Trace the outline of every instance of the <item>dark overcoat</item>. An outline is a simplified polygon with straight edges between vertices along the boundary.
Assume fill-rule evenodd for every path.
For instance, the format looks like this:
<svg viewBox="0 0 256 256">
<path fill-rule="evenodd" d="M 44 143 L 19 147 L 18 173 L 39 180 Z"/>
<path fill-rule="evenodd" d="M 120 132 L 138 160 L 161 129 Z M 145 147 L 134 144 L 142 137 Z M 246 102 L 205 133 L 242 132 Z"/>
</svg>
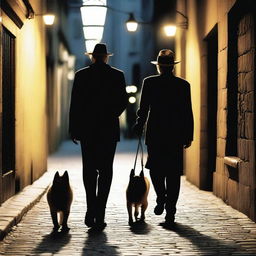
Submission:
<svg viewBox="0 0 256 256">
<path fill-rule="evenodd" d="M 120 140 L 120 134 L 119 117 L 125 109 L 127 105 L 127 97 L 125 81 L 123 72 L 104 63 L 96 63 L 76 72 L 72 92 L 70 108 L 69 123 L 69 132 L 72 138 L 94 142 L 98 141 L 115 142 Z"/>
<path fill-rule="evenodd" d="M 191 102 L 190 84 L 186 81 L 171 74 L 164 74 L 162 75 L 156 75 L 145 78 L 143 82 L 140 105 L 138 112 L 137 125 L 143 127 L 147 121 L 145 143 L 149 146 L 161 145 L 166 147 L 174 145 L 184 145 L 193 140 L 193 118 Z"/>
</svg>

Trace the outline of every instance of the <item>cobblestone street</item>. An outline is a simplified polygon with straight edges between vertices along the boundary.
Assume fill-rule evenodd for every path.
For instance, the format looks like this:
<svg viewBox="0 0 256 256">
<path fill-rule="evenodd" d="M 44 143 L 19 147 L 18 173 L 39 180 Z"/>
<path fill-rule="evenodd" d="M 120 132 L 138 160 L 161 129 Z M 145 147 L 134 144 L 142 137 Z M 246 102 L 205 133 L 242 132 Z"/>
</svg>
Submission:
<svg viewBox="0 0 256 256">
<path fill-rule="evenodd" d="M 146 223 L 130 228 L 128 224 L 128 217 L 126 208 L 125 191 L 128 182 L 130 169 L 133 165 L 136 147 L 136 141 L 126 141 L 119 143 L 114 164 L 114 176 L 106 213 L 106 221 L 108 225 L 102 233 L 96 234 L 88 234 L 88 228 L 84 225 L 85 205 L 85 194 L 82 181 L 81 168 L 80 148 L 70 142 L 63 143 L 59 151 L 50 157 L 48 165 L 51 179 L 57 170 L 61 172 L 68 170 L 72 187 L 74 191 L 74 198 L 68 223 L 71 229 L 68 234 L 51 235 L 52 223 L 45 195 L 22 219 L 20 223 L 0 242 L 0 255 L 24 255 L 107 255 L 111 256 L 118 255 L 130 256 L 141 255 L 215 255 L 256 255 L 256 224 L 242 214 L 228 206 L 210 192 L 201 191 L 189 183 L 183 178 L 176 216 L 177 228 L 173 230 L 166 230 L 158 224 L 164 220 L 164 216 L 155 216 L 153 212 L 155 204 L 155 195 L 151 184 L 149 199 L 149 206 L 146 212 Z M 145 170 L 145 175 L 148 176 L 148 170 Z"/>
</svg>

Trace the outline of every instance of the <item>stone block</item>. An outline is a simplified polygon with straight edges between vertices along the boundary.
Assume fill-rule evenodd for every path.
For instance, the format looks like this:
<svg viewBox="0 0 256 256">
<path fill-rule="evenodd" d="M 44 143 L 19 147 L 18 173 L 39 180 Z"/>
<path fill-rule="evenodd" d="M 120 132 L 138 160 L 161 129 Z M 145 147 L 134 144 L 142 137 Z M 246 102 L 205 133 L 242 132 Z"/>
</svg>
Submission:
<svg viewBox="0 0 256 256">
<path fill-rule="evenodd" d="M 214 172 L 213 175 L 213 192 L 216 196 L 222 198 L 225 202 L 226 200 L 226 191 L 227 181 L 227 177 L 216 172 Z"/>
<path fill-rule="evenodd" d="M 248 92 L 245 96 L 245 103 L 246 107 L 245 107 L 248 112 L 253 112 L 254 110 L 254 92 L 250 91 L 252 92 Z"/>
<path fill-rule="evenodd" d="M 245 136 L 245 122 L 243 117 L 244 116 L 240 114 L 242 113 L 238 113 L 238 122 L 237 126 L 238 130 L 238 137 L 240 138 L 244 138 Z"/>
<path fill-rule="evenodd" d="M 227 110 L 223 109 L 221 109 L 221 111 L 220 109 L 218 113 L 218 117 L 217 134 L 218 138 L 222 138 L 225 139 L 227 135 Z"/>
<path fill-rule="evenodd" d="M 221 16 L 218 17 L 219 20 L 218 25 L 218 47 L 219 51 L 223 51 L 222 50 L 227 48 L 228 42 L 228 34 L 227 15 L 226 13 L 222 13 Z M 225 1 L 220 1 L 223 2 L 227 2 Z M 220 10 L 219 8 L 218 10 Z M 218 13 L 219 15 L 219 12 Z"/>
<path fill-rule="evenodd" d="M 254 113 L 248 112 L 246 112 L 245 115 L 245 137 L 248 139 L 254 139 Z"/>
<path fill-rule="evenodd" d="M 218 52 L 218 69 L 224 69 L 227 73 L 227 57 L 228 59 L 227 55 L 228 53 L 227 48 L 226 48 L 222 49 L 222 50 Z"/>
<path fill-rule="evenodd" d="M 224 164 L 224 158 L 220 157 L 217 157 L 216 160 L 216 171 L 218 174 L 225 175 Z"/>
<path fill-rule="evenodd" d="M 219 95 L 218 100 L 218 107 L 221 109 L 227 109 L 227 100 L 228 102 L 227 93 L 227 88 L 223 88 L 218 91 Z"/>
<path fill-rule="evenodd" d="M 245 87 L 245 90 L 248 92 L 250 92 L 254 90 L 254 71 L 250 71 L 252 72 L 245 73 L 243 82 Z"/>
<path fill-rule="evenodd" d="M 255 141 L 253 140 L 247 140 L 248 152 L 248 159 L 250 162 L 255 161 Z M 255 170 L 255 167 L 254 168 Z"/>
<path fill-rule="evenodd" d="M 246 52 L 250 51 L 251 48 L 254 47 L 253 42 L 254 44 L 253 31 L 251 28 L 248 32 L 242 35 L 238 36 L 238 56 L 240 56 L 246 53 Z"/>
<path fill-rule="evenodd" d="M 225 68 L 220 68 L 218 71 L 218 89 L 228 88 L 227 87 L 227 69 Z"/>
<path fill-rule="evenodd" d="M 226 143 L 226 139 L 220 138 L 218 138 L 217 141 L 217 156 L 220 157 L 224 157 L 225 155 Z"/>
<path fill-rule="evenodd" d="M 232 206 L 232 207 L 237 209 L 238 207 L 238 196 L 239 186 L 238 182 L 235 181 L 231 179 L 228 179 L 227 194 L 227 203 Z"/>
<path fill-rule="evenodd" d="M 249 186 L 251 183 L 250 169 L 249 169 L 250 167 L 249 162 L 241 162 L 239 165 L 238 171 L 239 179 L 239 183 L 243 184 L 244 185 Z"/>
<path fill-rule="evenodd" d="M 241 93 L 245 93 L 247 90 L 245 81 L 246 73 L 239 73 L 238 76 L 238 92 Z"/>
<path fill-rule="evenodd" d="M 238 72 L 249 72 L 254 70 L 254 57 L 255 51 L 256 50 L 252 49 L 251 50 L 243 55 L 239 56 L 238 59 Z"/>
<path fill-rule="evenodd" d="M 251 31 L 252 33 L 252 29 L 254 24 L 254 20 L 252 14 L 248 14 L 244 16 L 240 21 L 240 22 L 238 26 L 238 35 L 240 36 L 250 32 Z"/>
<path fill-rule="evenodd" d="M 218 20 L 220 20 L 226 15 L 228 11 L 228 7 L 229 5 L 228 1 L 218 0 L 217 5 L 218 3 Z"/>
<path fill-rule="evenodd" d="M 234 207 L 235 208 L 247 215 L 249 215 L 251 203 L 252 204 L 254 203 L 251 200 L 251 198 L 250 187 L 242 184 L 239 184 L 238 197 L 237 199 L 238 203 L 237 207 L 238 208 Z"/>
<path fill-rule="evenodd" d="M 246 161 L 250 160 L 249 159 L 248 144 L 246 139 L 238 139 L 237 143 L 238 151 L 238 156 L 241 160 Z"/>
</svg>

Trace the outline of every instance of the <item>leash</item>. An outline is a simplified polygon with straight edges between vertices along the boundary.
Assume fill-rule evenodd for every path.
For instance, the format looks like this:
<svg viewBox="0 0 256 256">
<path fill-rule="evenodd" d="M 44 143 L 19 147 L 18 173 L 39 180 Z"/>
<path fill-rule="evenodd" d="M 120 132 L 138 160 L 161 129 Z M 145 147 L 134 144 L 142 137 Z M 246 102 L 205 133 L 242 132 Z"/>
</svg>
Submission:
<svg viewBox="0 0 256 256">
<path fill-rule="evenodd" d="M 141 167 L 143 172 L 144 170 L 143 155 L 143 147 L 141 139 L 141 137 L 140 137 L 138 142 L 136 154 L 135 159 L 134 166 L 133 170 L 134 168 L 134 172 L 135 170 L 137 161 L 139 150 L 140 148 L 141 150 Z"/>
</svg>

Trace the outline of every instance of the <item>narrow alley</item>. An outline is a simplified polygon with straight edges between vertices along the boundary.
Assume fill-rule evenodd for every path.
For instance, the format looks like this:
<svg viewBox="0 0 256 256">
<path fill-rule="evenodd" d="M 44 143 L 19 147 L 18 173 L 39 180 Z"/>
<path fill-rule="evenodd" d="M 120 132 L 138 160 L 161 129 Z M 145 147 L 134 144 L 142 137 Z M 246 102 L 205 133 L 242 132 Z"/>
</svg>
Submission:
<svg viewBox="0 0 256 256">
<path fill-rule="evenodd" d="M 80 148 L 69 141 L 63 143 L 59 150 L 48 159 L 48 169 L 49 185 L 56 170 L 62 172 L 68 170 L 72 187 L 74 191 L 74 198 L 68 223 L 71 229 L 68 234 L 51 235 L 52 225 L 50 214 L 45 195 L 22 219 L 20 223 L 0 242 L 0 254 L 16 256 L 21 255 L 112 255 L 130 255 L 148 255 L 152 256 L 163 255 L 256 255 L 256 224 L 244 215 L 224 203 L 210 192 L 200 190 L 182 178 L 182 183 L 176 218 L 177 226 L 175 230 L 166 230 L 158 224 L 163 221 L 165 215 L 155 216 L 153 212 L 155 204 L 155 194 L 151 185 L 149 197 L 149 207 L 146 213 L 146 223 L 129 228 L 126 208 L 125 191 L 128 182 L 130 169 L 132 168 L 136 149 L 136 140 L 124 141 L 119 143 L 114 163 L 114 176 L 106 213 L 106 221 L 108 225 L 102 233 L 96 234 L 88 234 L 88 228 L 84 225 L 85 203 L 85 194 L 81 177 L 81 167 Z M 148 170 L 145 170 L 144 174 L 148 176 Z"/>
</svg>

